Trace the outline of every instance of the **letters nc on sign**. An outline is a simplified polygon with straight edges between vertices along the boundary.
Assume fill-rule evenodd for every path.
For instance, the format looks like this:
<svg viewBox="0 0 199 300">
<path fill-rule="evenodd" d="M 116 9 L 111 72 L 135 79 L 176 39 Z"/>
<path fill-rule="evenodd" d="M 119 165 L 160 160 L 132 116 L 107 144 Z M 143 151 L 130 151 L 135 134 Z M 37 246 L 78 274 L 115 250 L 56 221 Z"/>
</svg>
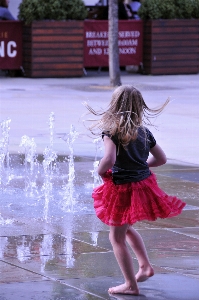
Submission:
<svg viewBox="0 0 199 300">
<path fill-rule="evenodd" d="M 14 41 L 9 41 L 7 44 L 7 48 L 5 42 L 6 41 L 1 41 L 0 44 L 0 57 L 5 57 L 6 52 L 7 54 L 7 56 L 11 58 L 12 58 L 16 57 L 17 53 L 17 51 L 12 48 L 17 48 L 16 42 Z"/>
</svg>

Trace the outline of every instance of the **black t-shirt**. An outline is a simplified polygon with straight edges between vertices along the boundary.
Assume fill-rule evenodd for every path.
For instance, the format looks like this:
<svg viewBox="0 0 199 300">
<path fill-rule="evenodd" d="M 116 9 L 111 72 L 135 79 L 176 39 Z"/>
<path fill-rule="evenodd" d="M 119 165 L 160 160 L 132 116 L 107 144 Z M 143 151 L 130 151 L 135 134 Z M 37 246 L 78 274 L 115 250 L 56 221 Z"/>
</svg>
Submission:
<svg viewBox="0 0 199 300">
<path fill-rule="evenodd" d="M 138 131 L 138 135 L 136 140 L 129 143 L 125 150 L 121 143 L 120 145 L 118 140 L 117 135 L 111 137 L 110 134 L 104 132 L 103 135 L 109 136 L 116 146 L 117 155 L 116 156 L 116 161 L 112 169 L 113 175 L 113 182 L 116 184 L 121 184 L 131 182 L 136 182 L 140 181 L 149 177 L 151 173 L 148 166 L 147 161 L 149 154 L 150 149 L 156 145 L 156 141 L 151 132 L 145 127 L 140 127 Z"/>
</svg>

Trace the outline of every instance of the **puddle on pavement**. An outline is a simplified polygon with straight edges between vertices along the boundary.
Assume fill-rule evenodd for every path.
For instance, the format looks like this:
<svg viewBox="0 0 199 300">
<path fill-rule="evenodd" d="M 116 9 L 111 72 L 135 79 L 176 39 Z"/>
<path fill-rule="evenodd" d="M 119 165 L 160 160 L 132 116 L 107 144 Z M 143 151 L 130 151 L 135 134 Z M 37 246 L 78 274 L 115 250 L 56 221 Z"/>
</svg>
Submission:
<svg viewBox="0 0 199 300">
<path fill-rule="evenodd" d="M 68 295 L 75 295 L 71 300 L 76 299 L 81 295 L 83 299 L 98 299 L 98 296 L 91 296 L 93 292 L 103 299 L 129 299 L 125 298 L 115 298 L 108 296 L 106 286 L 115 284 L 115 278 L 121 275 L 120 271 L 116 263 L 108 237 L 108 227 L 99 221 L 95 215 L 91 195 L 94 184 L 92 174 L 94 158 L 76 158 L 74 164 L 75 169 L 74 194 L 75 201 L 72 213 L 63 209 L 63 197 L 61 193 L 63 184 L 67 182 L 68 164 L 61 157 L 56 164 L 56 170 L 51 181 L 53 187 L 51 196 L 48 205 L 48 218 L 44 219 L 45 198 L 42 194 L 43 174 L 39 171 L 36 182 L 37 186 L 37 193 L 30 197 L 26 195 L 25 187 L 25 176 L 20 156 L 17 160 L 13 160 L 10 170 L 11 174 L 10 181 L 0 191 L 1 202 L 0 219 L 0 272 L 6 272 L 7 275 L 1 278 L 1 282 L 17 282 L 22 273 L 21 281 L 58 280 L 82 289 L 78 292 L 67 290 Z M 144 221 L 134 225 L 143 237 L 156 273 L 164 275 L 177 272 L 195 278 L 199 275 L 197 265 L 198 253 L 199 203 L 199 183 L 195 180 L 199 173 L 197 168 L 167 165 L 153 170 L 157 175 L 159 185 L 169 194 L 176 195 L 188 203 L 181 215 L 177 217 L 154 222 Z M 156 288 L 152 292 L 151 287 L 141 285 L 141 291 L 143 295 L 137 298 L 142 299 L 156 299 L 179 299 L 174 297 L 169 298 Z M 91 292 L 90 296 L 83 294 L 85 290 Z M 135 271 L 138 266 L 134 256 Z M 177 261 L 176 257 L 181 257 Z"/>
<path fill-rule="evenodd" d="M 64 201 L 68 199 L 63 200 L 63 186 L 67 184 L 68 178 L 68 164 L 63 157 L 59 157 L 49 183 L 52 185 L 52 190 L 48 195 L 48 205 L 45 219 L 44 214 L 46 196 L 43 190 L 45 177 L 42 170 L 42 164 L 38 165 L 35 174 L 35 178 L 31 179 L 26 169 L 24 170 L 23 160 L 21 156 L 14 156 L 11 160 L 9 172 L 9 181 L 1 185 L 0 191 L 1 203 L 1 216 L 4 220 L 9 219 L 17 221 L 27 218 L 27 220 L 41 220 L 43 219 L 49 222 L 63 218 L 67 212 Z M 199 168 L 182 167 L 165 165 L 167 166 L 152 170 L 156 172 L 158 181 L 161 187 L 169 194 L 173 194 L 184 200 L 188 204 L 184 211 L 193 210 L 197 211 L 199 208 L 199 184 L 196 180 L 199 176 Z M 94 184 L 94 180 L 92 176 L 94 159 L 90 158 L 76 158 L 74 165 L 75 170 L 74 189 L 73 194 L 74 200 L 73 213 L 84 216 L 87 214 L 94 214 L 93 203 L 91 195 Z"/>
</svg>

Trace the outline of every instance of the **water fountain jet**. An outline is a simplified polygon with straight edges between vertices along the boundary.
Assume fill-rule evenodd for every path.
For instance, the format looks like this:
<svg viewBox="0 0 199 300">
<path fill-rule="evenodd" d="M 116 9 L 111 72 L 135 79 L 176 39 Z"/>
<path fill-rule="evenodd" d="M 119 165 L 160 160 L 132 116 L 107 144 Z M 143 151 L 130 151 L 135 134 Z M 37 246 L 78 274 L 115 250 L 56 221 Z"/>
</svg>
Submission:
<svg viewBox="0 0 199 300">
<path fill-rule="evenodd" d="M 9 145 L 9 136 L 11 119 L 8 118 L 8 119 L 1 122 L 0 125 L 2 132 L 2 137 L 0 140 L 0 188 L 3 189 L 3 186 L 7 184 L 8 183 L 10 179 L 10 175 L 9 170 L 10 166 L 9 161 L 10 163 L 8 147 Z"/>
<path fill-rule="evenodd" d="M 16 222 L 14 213 L 16 213 L 17 218 L 25 220 L 40 220 L 46 223 L 53 222 L 58 218 L 63 218 L 64 213 L 76 214 L 86 213 L 93 210 L 91 195 L 92 187 L 91 181 L 92 177 L 84 173 L 84 179 L 88 183 L 88 187 L 85 186 L 85 181 L 76 185 L 76 181 L 81 180 L 76 178 L 75 170 L 74 143 L 79 134 L 75 129 L 73 125 L 70 126 L 70 132 L 64 135 L 63 139 L 69 149 L 69 155 L 63 159 L 57 155 L 53 148 L 54 146 L 54 122 L 55 120 L 54 113 L 50 113 L 49 120 L 50 141 L 48 146 L 44 148 L 43 155 L 38 155 L 36 151 L 37 147 L 34 138 L 26 135 L 22 136 L 19 146 L 21 146 L 20 155 L 12 155 L 9 159 L 9 141 L 10 119 L 4 121 L 2 126 L 3 131 L 0 146 L 3 162 L 1 165 L 0 182 L 0 192 L 4 193 L 1 201 L 0 224 L 9 224 L 10 219 L 2 219 L 6 215 Z M 5 180 L 5 174 L 10 169 L 12 173 L 9 175 L 9 183 L 7 184 L 8 180 Z M 97 169 L 97 152 L 94 165 Z M 98 142 L 95 142 L 97 151 L 99 150 Z M 85 206 L 84 199 L 90 199 Z M 77 195 L 79 199 L 78 205 L 76 205 Z M 97 176 L 94 180 L 97 185 Z M 86 164 L 86 171 L 89 165 Z M 68 173 L 65 171 L 68 166 Z M 78 161 L 82 161 L 81 157 Z M 4 188 L 2 191 L 2 183 Z"/>
<path fill-rule="evenodd" d="M 63 203 L 63 208 L 66 212 L 67 211 L 73 212 L 74 210 L 75 199 L 74 192 L 74 188 L 75 170 L 74 165 L 73 144 L 75 140 L 78 136 L 79 134 L 75 129 L 73 125 L 71 125 L 69 134 L 65 136 L 64 137 L 63 139 L 67 144 L 69 148 L 70 153 L 68 157 L 69 168 L 68 177 L 68 183 L 63 185 L 62 188 L 63 193 L 62 194 L 64 202 Z"/>
</svg>

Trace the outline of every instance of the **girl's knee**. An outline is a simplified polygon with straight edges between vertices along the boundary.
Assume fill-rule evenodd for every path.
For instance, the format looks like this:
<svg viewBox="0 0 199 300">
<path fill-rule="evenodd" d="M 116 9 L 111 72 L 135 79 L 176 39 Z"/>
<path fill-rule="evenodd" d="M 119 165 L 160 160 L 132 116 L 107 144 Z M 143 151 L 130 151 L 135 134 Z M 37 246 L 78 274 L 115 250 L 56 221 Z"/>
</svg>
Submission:
<svg viewBox="0 0 199 300">
<path fill-rule="evenodd" d="M 117 244 L 125 243 L 126 238 L 124 234 L 124 236 L 120 234 L 118 234 L 114 232 L 115 233 L 111 232 L 109 234 L 109 239 L 112 245 Z"/>
<path fill-rule="evenodd" d="M 135 237 L 140 236 L 140 235 L 133 227 L 129 227 L 127 230 L 127 235 L 129 235 Z"/>
<path fill-rule="evenodd" d="M 125 224 L 121 226 L 117 226 L 113 227 L 115 226 L 110 227 L 109 239 L 112 245 L 115 244 L 121 244 L 126 242 L 126 233 L 129 226 L 127 225 L 129 224 Z"/>
</svg>

